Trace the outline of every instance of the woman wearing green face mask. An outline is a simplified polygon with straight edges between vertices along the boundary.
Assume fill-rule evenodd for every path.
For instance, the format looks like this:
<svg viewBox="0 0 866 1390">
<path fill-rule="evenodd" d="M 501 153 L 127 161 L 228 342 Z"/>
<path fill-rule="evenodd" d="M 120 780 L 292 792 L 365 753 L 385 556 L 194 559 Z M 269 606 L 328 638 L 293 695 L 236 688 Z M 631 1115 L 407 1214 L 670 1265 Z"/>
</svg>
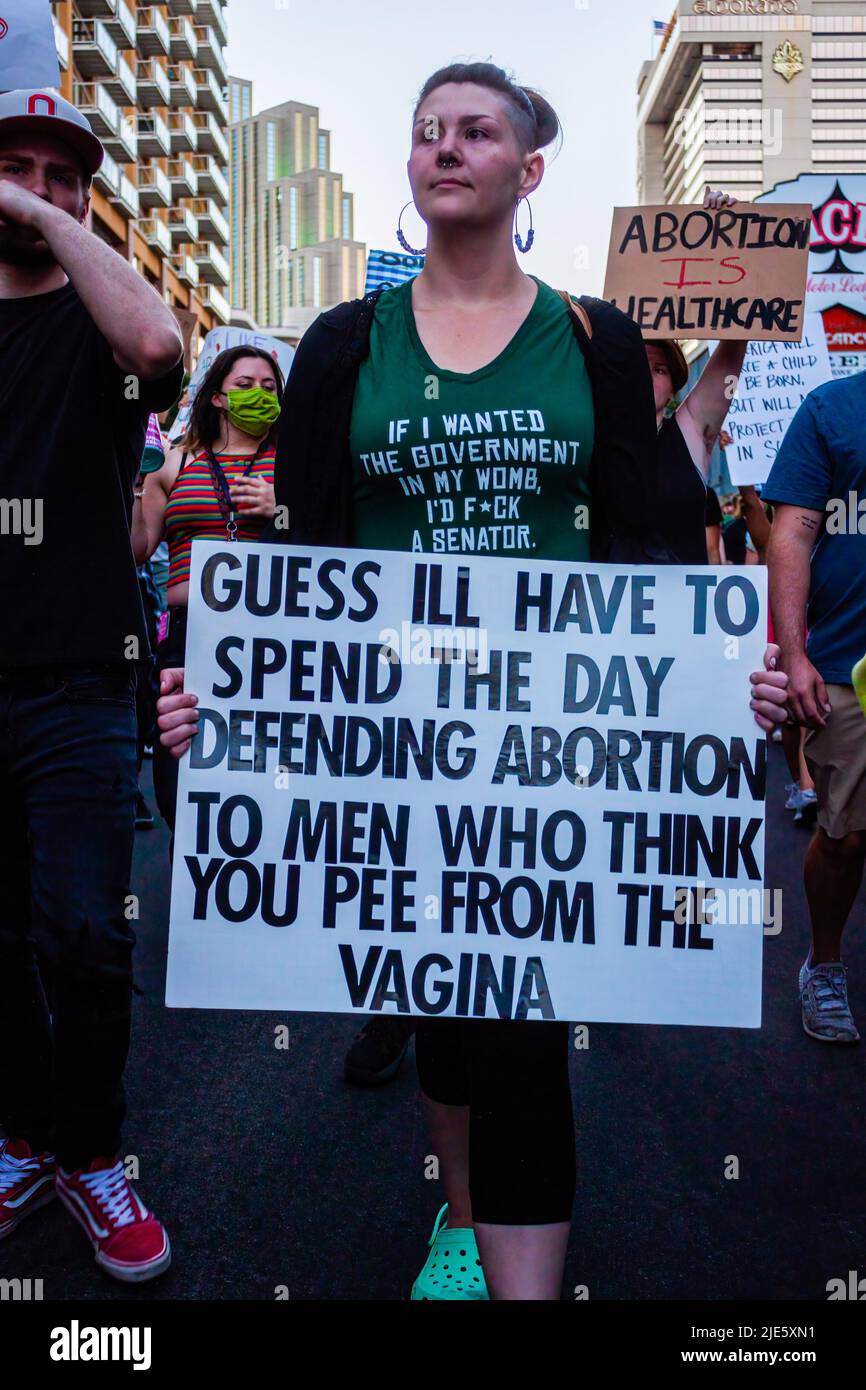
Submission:
<svg viewBox="0 0 866 1390">
<path fill-rule="evenodd" d="M 227 350 L 216 358 L 197 392 L 185 437 L 168 453 L 162 468 L 146 476 L 144 486 L 136 495 L 133 513 L 132 542 L 137 564 L 145 563 L 165 536 L 169 549 L 168 608 L 161 625 L 156 667 L 183 665 L 192 541 L 199 538 L 232 541 L 256 541 L 275 514 L 273 481 L 276 433 L 284 386 L 279 366 L 267 352 L 246 345 Z M 177 761 L 160 747 L 154 753 L 154 785 L 161 813 L 173 829 L 177 783 Z"/>
</svg>

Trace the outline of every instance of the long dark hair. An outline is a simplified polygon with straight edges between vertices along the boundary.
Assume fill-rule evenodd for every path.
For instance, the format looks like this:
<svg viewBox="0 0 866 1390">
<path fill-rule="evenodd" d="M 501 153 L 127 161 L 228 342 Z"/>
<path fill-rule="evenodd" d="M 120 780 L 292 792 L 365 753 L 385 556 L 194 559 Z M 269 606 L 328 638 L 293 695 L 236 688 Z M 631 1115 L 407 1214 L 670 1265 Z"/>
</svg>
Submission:
<svg viewBox="0 0 866 1390">
<path fill-rule="evenodd" d="M 437 71 L 425 82 L 415 107 L 415 118 L 421 105 L 434 90 L 449 83 L 470 83 L 488 88 L 507 98 L 510 118 L 519 143 L 524 153 L 530 153 L 545 148 L 561 133 L 561 123 L 551 104 L 537 91 L 521 86 L 504 70 L 491 62 L 454 63 Z"/>
<path fill-rule="evenodd" d="M 217 356 L 197 389 L 182 446 L 189 450 L 194 448 L 212 446 L 222 433 L 222 414 L 212 403 L 213 395 L 222 391 L 224 382 L 237 361 L 243 358 L 258 357 L 265 361 L 273 370 L 276 383 L 276 394 L 282 405 L 284 385 L 281 369 L 276 360 L 264 349 L 249 345 L 240 345 L 224 351 Z M 275 443 L 279 424 L 277 420 L 260 443 L 260 451 Z"/>
</svg>

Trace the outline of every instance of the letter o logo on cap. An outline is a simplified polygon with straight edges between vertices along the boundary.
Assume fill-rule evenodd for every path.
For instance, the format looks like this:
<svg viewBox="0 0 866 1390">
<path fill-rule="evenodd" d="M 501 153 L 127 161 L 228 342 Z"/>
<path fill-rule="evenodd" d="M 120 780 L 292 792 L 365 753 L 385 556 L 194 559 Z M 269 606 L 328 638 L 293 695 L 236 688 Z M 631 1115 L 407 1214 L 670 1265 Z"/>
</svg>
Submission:
<svg viewBox="0 0 866 1390">
<path fill-rule="evenodd" d="M 52 116 L 56 115 L 56 103 L 50 95 L 45 93 L 32 93 L 28 99 L 27 106 L 28 114 L 46 114 Z"/>
</svg>

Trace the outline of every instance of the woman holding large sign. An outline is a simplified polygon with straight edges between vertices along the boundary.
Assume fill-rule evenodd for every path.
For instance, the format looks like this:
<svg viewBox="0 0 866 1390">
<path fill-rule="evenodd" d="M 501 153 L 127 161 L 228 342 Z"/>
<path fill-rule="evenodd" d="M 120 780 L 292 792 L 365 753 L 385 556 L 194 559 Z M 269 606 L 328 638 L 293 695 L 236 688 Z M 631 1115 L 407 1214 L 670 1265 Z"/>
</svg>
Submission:
<svg viewBox="0 0 866 1390">
<path fill-rule="evenodd" d="M 428 230 L 425 268 L 415 280 L 330 311 L 317 320 L 300 343 L 287 385 L 277 453 L 276 502 L 288 508 L 289 528 L 270 537 L 298 544 L 499 556 L 507 566 L 524 557 L 572 560 L 670 558 L 652 535 L 657 446 L 652 385 L 640 331 L 622 312 L 600 300 L 572 301 L 521 270 L 513 249 L 528 250 L 533 234 L 514 233 L 515 216 L 544 175 L 543 150 L 559 133 L 558 118 L 544 98 L 515 84 L 500 68 L 484 63 L 445 68 L 427 80 L 416 107 L 408 172 L 415 205 Z M 575 1189 L 575 1143 L 568 1070 L 568 1024 L 425 1017 L 418 1022 L 416 1052 L 425 1105 L 447 1200 L 434 1228 L 430 1253 L 411 1296 L 422 1299 L 559 1299 Z M 161 740 L 180 756 L 195 734 L 194 696 L 177 693 L 184 673 L 165 671 L 160 709 Z M 760 714 L 772 720 L 779 676 L 760 688 Z"/>
</svg>

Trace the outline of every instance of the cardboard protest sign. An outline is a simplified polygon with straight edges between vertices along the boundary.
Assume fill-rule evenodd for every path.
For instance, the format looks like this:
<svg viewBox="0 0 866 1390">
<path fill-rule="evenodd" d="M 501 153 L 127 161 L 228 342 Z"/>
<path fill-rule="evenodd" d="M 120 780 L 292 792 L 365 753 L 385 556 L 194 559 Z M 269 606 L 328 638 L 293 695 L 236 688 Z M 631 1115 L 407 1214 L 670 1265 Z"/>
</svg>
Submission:
<svg viewBox="0 0 866 1390">
<path fill-rule="evenodd" d="M 733 485 L 764 483 L 791 422 L 808 394 L 818 386 L 832 379 L 833 375 L 821 313 L 806 314 L 804 337 L 796 344 L 777 341 L 751 343 L 740 375 L 739 386 L 724 426 L 734 442 L 725 448 L 725 457 Z"/>
<path fill-rule="evenodd" d="M 166 1003 L 172 1006 L 758 1026 L 761 999 L 763 815 L 767 744 L 748 711 L 748 671 L 759 666 L 766 636 L 766 571 L 602 566 L 195 541 L 193 548 L 185 685 L 200 696 L 200 730 L 180 769 Z"/>
<path fill-rule="evenodd" d="M 285 343 L 260 332 L 238 327 L 218 327 L 210 331 L 206 336 L 194 371 L 187 388 L 188 403 L 180 408 L 169 432 L 169 440 L 180 438 L 186 428 L 198 388 L 218 355 L 227 349 L 239 346 L 250 346 L 261 349 L 271 355 L 279 366 L 285 380 L 288 376 L 294 356 L 294 349 Z"/>
<path fill-rule="evenodd" d="M 646 338 L 673 337 L 699 339 L 737 338 L 798 340 L 801 336 L 808 262 L 811 208 L 798 204 L 765 206 L 742 204 L 716 211 L 693 206 L 652 206 L 615 209 L 603 298 L 613 302 L 637 322 Z"/>
<path fill-rule="evenodd" d="M 60 89 L 60 72 L 50 0 L 4 0 L 0 14 L 0 92 L 43 87 Z"/>
</svg>

